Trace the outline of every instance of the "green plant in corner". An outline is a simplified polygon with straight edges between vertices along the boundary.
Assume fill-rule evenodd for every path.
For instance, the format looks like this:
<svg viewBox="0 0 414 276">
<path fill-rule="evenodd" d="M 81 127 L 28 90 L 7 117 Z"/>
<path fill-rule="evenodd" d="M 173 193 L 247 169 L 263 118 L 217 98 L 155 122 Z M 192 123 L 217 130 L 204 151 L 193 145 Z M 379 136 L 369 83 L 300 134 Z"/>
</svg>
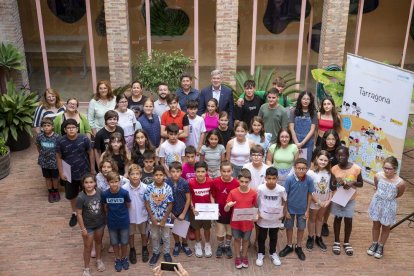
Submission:
<svg viewBox="0 0 414 276">
<path fill-rule="evenodd" d="M 0 92 L 5 93 L 6 89 L 6 84 L 10 77 L 10 73 L 14 70 L 23 70 L 24 68 L 22 65 L 23 58 L 23 54 L 18 51 L 12 44 L 7 44 L 1 43 L 0 46 Z"/>
<path fill-rule="evenodd" d="M 314 80 L 322 84 L 324 91 L 331 95 L 334 101 L 336 106 L 339 107 L 342 105 L 344 93 L 345 82 L 345 78 L 346 72 L 344 71 L 331 71 L 324 69 L 319 68 L 311 70 L 312 75 Z"/>
<path fill-rule="evenodd" d="M 8 147 L 6 146 L 6 142 L 3 137 L 0 137 L 0 156 L 4 156 L 7 155 L 7 154 L 9 151 Z"/>
</svg>

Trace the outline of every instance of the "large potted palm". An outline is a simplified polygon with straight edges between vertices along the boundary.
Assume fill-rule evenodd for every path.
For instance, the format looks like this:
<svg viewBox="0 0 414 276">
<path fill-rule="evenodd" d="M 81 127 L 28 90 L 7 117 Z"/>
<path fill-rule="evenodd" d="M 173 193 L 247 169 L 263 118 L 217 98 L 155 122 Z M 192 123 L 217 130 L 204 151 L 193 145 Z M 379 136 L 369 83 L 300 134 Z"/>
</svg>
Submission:
<svg viewBox="0 0 414 276">
<path fill-rule="evenodd" d="M 1 94 L 6 93 L 7 86 L 7 82 L 10 78 L 10 75 L 13 70 L 23 70 L 24 68 L 22 65 L 23 58 L 23 54 L 16 49 L 13 44 L 7 44 L 1 43 L 0 46 L 0 90 Z"/>
</svg>

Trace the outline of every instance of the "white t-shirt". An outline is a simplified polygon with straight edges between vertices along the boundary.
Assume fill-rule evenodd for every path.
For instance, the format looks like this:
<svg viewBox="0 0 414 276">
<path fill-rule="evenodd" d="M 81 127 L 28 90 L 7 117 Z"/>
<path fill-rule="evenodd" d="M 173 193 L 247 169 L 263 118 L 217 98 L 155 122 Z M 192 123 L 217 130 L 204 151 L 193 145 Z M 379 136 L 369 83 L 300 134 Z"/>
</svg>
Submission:
<svg viewBox="0 0 414 276">
<path fill-rule="evenodd" d="M 197 149 L 199 143 L 200 137 L 202 133 L 206 132 L 206 129 L 204 121 L 202 117 L 197 115 L 196 116 L 193 120 L 188 116 L 189 121 L 190 125 L 189 130 L 189 135 L 186 140 L 186 146 L 191 145 L 195 147 Z"/>
<path fill-rule="evenodd" d="M 261 168 L 259 169 L 254 168 L 253 163 L 251 162 L 246 164 L 242 167 L 248 169 L 251 173 L 252 180 L 251 181 L 249 187 L 256 190 L 261 184 L 265 183 L 265 174 L 268 167 L 269 169 L 269 166 L 263 163 Z"/>
<path fill-rule="evenodd" d="M 145 205 L 144 195 L 147 189 L 147 185 L 141 182 L 139 186 L 135 188 L 129 183 L 123 185 L 122 188 L 128 191 L 131 201 L 131 205 L 129 209 L 128 208 L 129 213 L 130 223 L 136 224 L 140 224 L 148 220 L 148 214 Z"/>
<path fill-rule="evenodd" d="M 283 225 L 282 221 L 278 219 L 274 220 L 265 219 L 263 213 L 266 212 L 274 213 L 278 212 L 279 213 L 278 217 L 283 218 L 283 212 L 282 199 L 286 201 L 287 195 L 284 187 L 277 184 L 275 188 L 271 190 L 267 188 L 266 184 L 262 184 L 258 187 L 257 194 L 257 199 L 259 211 L 261 217 L 257 222 L 258 225 L 263 228 L 275 228 L 282 227 Z"/>
<path fill-rule="evenodd" d="M 327 170 L 316 172 L 312 171 L 314 170 L 309 170 L 307 173 L 308 177 L 309 176 L 313 179 L 315 191 L 313 193 L 320 201 L 324 201 L 328 200 L 330 191 L 330 185 L 331 175 Z M 312 201 L 310 207 L 312 209 L 318 209 L 321 207 L 320 206 Z"/>
<path fill-rule="evenodd" d="M 118 126 L 122 127 L 124 131 L 124 135 L 125 137 L 133 135 L 136 129 L 140 129 L 142 128 L 140 123 L 138 122 L 137 121 L 135 115 L 133 111 L 129 109 L 128 108 L 126 112 L 120 112 L 116 110 L 116 113 L 117 111 L 119 117 L 118 122 Z M 135 123 L 135 128 L 134 126 Z"/>
<path fill-rule="evenodd" d="M 168 140 L 167 140 L 161 144 L 159 152 L 159 157 L 164 157 L 165 159 L 165 164 L 168 165 L 175 161 L 182 163 L 182 159 L 185 155 L 185 150 L 186 146 L 184 142 L 178 140 L 176 144 L 170 144 Z"/>
</svg>

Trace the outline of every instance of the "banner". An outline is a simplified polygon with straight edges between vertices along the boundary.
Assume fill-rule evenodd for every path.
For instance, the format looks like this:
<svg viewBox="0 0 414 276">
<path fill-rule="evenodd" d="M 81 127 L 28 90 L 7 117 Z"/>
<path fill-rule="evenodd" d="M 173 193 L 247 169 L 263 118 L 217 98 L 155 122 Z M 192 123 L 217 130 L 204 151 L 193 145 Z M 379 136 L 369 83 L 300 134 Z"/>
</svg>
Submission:
<svg viewBox="0 0 414 276">
<path fill-rule="evenodd" d="M 349 54 L 347 54 L 347 63 L 344 95 L 341 114 L 342 120 L 342 130 L 340 134 L 341 139 L 350 149 L 350 160 L 361 166 L 362 170 L 362 175 L 365 181 L 372 183 L 375 174 L 382 170 L 383 160 L 391 155 L 397 158 L 400 164 L 403 152 L 414 80 L 414 73 L 395 67 Z"/>
</svg>

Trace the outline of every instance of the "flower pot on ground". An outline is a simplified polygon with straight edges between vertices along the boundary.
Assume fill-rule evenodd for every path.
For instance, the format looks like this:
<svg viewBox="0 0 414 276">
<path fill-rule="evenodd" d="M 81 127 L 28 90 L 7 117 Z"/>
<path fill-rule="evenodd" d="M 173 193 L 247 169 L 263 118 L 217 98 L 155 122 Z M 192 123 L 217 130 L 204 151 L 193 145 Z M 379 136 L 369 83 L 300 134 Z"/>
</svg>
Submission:
<svg viewBox="0 0 414 276">
<path fill-rule="evenodd" d="M 0 179 L 2 179 L 8 176 L 10 171 L 10 150 L 5 144 L 4 138 L 0 137 Z"/>
</svg>

